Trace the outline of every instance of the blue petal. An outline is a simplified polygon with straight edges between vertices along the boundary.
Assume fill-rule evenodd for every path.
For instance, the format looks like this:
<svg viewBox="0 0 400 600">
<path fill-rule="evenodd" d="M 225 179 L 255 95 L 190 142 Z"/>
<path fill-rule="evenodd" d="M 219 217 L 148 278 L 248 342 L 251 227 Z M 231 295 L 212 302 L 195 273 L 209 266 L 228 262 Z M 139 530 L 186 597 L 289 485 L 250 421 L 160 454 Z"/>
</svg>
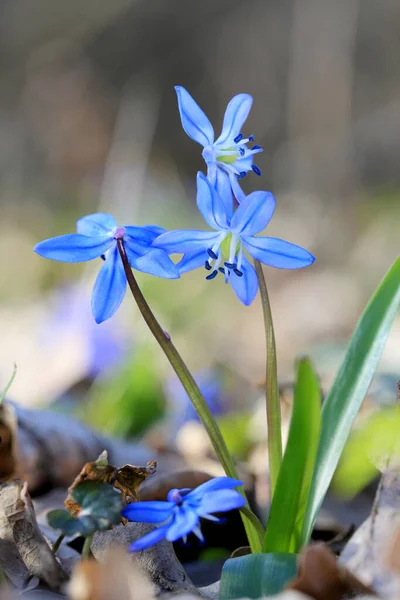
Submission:
<svg viewBox="0 0 400 600">
<path fill-rule="evenodd" d="M 316 258 L 307 251 L 301 247 L 280 239 L 269 237 L 264 237 L 242 236 L 243 243 L 249 253 L 255 258 L 264 264 L 278 268 L 291 269 L 295 269 L 305 267 L 311 265 Z"/>
<path fill-rule="evenodd" d="M 165 229 L 157 226 L 150 225 L 146 226 L 124 226 L 125 230 L 124 241 L 127 237 L 131 237 L 134 241 L 138 241 L 142 243 L 150 246 L 154 239 L 166 231 Z"/>
<path fill-rule="evenodd" d="M 172 524 L 168 528 L 166 536 L 167 540 L 173 542 L 180 538 L 189 534 L 199 523 L 199 518 L 196 511 L 191 507 L 184 504 L 175 512 Z"/>
<path fill-rule="evenodd" d="M 77 221 L 77 233 L 87 236 L 97 236 L 112 235 L 117 226 L 117 223 L 114 217 L 105 213 L 96 213 L 89 215 L 82 218 Z"/>
<path fill-rule="evenodd" d="M 220 136 L 214 144 L 223 146 L 228 143 L 232 144 L 234 139 L 241 131 L 243 125 L 250 111 L 253 100 L 251 96 L 247 94 L 238 94 L 231 99 L 226 109 L 224 118 L 222 131 Z"/>
<path fill-rule="evenodd" d="M 34 251 L 42 257 L 63 262 L 79 262 L 91 260 L 100 256 L 106 252 L 111 247 L 114 242 L 113 238 L 108 236 L 90 237 L 78 234 L 68 234 L 46 240 L 38 244 L 34 247 Z"/>
<path fill-rule="evenodd" d="M 231 183 L 230 176 L 221 166 L 217 170 L 215 188 L 224 205 L 227 218 L 231 219 L 233 212 L 233 191 Z M 237 181 L 236 175 L 232 174 L 235 180 Z"/>
<path fill-rule="evenodd" d="M 250 154 L 246 156 L 235 161 L 232 166 L 236 168 L 238 172 L 238 173 L 251 171 L 254 160 L 254 158 L 252 154 Z"/>
<path fill-rule="evenodd" d="M 147 248 L 132 241 L 131 237 L 124 240 L 126 253 L 128 257 L 129 262 L 132 267 L 139 271 L 159 277 L 170 279 L 175 279 L 179 278 L 179 271 L 177 267 L 173 262 L 165 251 L 161 249 L 151 248 L 153 247 Z"/>
<path fill-rule="evenodd" d="M 205 494 L 219 490 L 226 489 L 231 489 L 243 485 L 242 481 L 233 479 L 233 478 L 223 476 L 221 477 L 215 477 L 193 489 L 186 497 L 191 500 L 198 500 L 202 499 Z"/>
<path fill-rule="evenodd" d="M 244 305 L 248 306 L 253 302 L 258 290 L 258 279 L 254 268 L 244 256 L 242 258 L 242 263 L 240 269 L 243 273 L 243 277 L 239 277 L 235 274 L 231 272 L 230 281 L 231 285 L 237 297 Z"/>
<path fill-rule="evenodd" d="M 122 262 L 117 247 L 116 247 L 109 252 L 105 261 L 98 275 L 94 285 L 92 297 L 92 312 L 96 322 L 100 323 L 112 317 L 121 304 L 126 292 L 126 278 Z"/>
<path fill-rule="evenodd" d="M 137 540 L 130 545 L 129 550 L 131 552 L 141 551 L 146 549 L 160 542 L 166 535 L 169 526 L 162 526 L 155 529 L 148 534 Z"/>
<path fill-rule="evenodd" d="M 230 172 L 229 175 L 229 180 L 232 190 L 233 194 L 235 198 L 239 204 L 245 200 L 246 196 L 241 187 L 238 179 L 234 173 Z"/>
<path fill-rule="evenodd" d="M 158 501 L 147 501 L 145 502 L 134 502 L 126 506 L 121 512 L 122 516 L 131 521 L 138 522 L 157 523 L 161 523 L 167 520 L 172 514 L 173 510 L 176 505 L 174 502 Z"/>
<path fill-rule="evenodd" d="M 269 192 L 259 191 L 255 191 L 249 195 L 240 203 L 231 220 L 231 228 L 233 232 L 240 233 L 246 235 L 253 235 L 263 230 L 271 219 L 274 212 L 276 203 L 273 195 Z"/>
<path fill-rule="evenodd" d="M 180 114 L 183 128 L 189 137 L 204 147 L 213 144 L 214 138 L 214 131 L 209 119 L 187 91 L 186 89 L 180 86 L 175 86 Z"/>
<path fill-rule="evenodd" d="M 187 252 L 193 253 L 197 250 L 206 249 L 213 246 L 213 245 L 220 236 L 220 232 L 210 232 L 194 230 L 174 230 L 161 235 L 152 244 L 153 247 L 162 248 L 170 253 L 174 253 L 183 254 Z"/>
<path fill-rule="evenodd" d="M 205 262 L 209 257 L 204 249 L 199 252 L 195 253 L 186 253 L 181 260 L 177 265 L 179 272 L 181 275 L 184 273 L 202 266 L 204 267 Z"/>
<path fill-rule="evenodd" d="M 219 490 L 219 491 L 206 494 L 197 510 L 199 516 L 207 515 L 216 512 L 224 512 L 242 507 L 246 504 L 246 500 L 240 493 L 235 490 L 229 489 Z"/>
<path fill-rule="evenodd" d="M 198 171 L 197 176 L 197 205 L 204 219 L 209 226 L 215 230 L 228 228 L 227 213 L 225 206 L 218 193 L 204 174 Z M 232 194 L 229 186 L 230 203 L 232 204 Z"/>
</svg>

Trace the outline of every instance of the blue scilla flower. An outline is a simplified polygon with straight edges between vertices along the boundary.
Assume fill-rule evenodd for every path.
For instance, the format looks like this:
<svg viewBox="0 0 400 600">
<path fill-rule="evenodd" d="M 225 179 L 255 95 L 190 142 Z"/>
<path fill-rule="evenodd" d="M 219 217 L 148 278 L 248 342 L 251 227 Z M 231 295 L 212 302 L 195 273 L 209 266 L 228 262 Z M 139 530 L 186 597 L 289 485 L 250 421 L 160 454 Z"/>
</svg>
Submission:
<svg viewBox="0 0 400 600">
<path fill-rule="evenodd" d="M 202 155 L 208 167 L 207 175 L 211 182 L 220 192 L 221 197 L 226 203 L 228 211 L 232 211 L 231 188 L 236 198 L 240 203 L 244 195 L 236 179 L 244 178 L 249 170 L 253 170 L 257 175 L 261 175 L 261 171 L 253 162 L 253 155 L 262 151 L 262 147 L 255 145 L 250 148 L 246 145 L 254 140 L 254 136 L 244 137 L 241 130 L 251 108 L 253 100 L 249 94 L 239 94 L 233 97 L 226 108 L 221 135 L 214 141 L 214 130 L 208 118 L 184 87 L 175 86 L 183 129 L 189 136 L 203 147 Z"/>
<path fill-rule="evenodd" d="M 242 485 L 241 481 L 226 477 L 216 477 L 204 483 L 192 490 L 188 488 L 182 489 L 173 489 L 168 493 L 167 501 L 157 501 L 135 502 L 125 507 L 121 514 L 130 521 L 156 524 L 156 529 L 133 543 L 130 547 L 130 551 L 137 551 L 144 550 L 166 538 L 171 543 L 181 538 L 185 538 L 192 531 L 199 539 L 203 540 L 200 525 L 200 517 L 215 521 L 219 520 L 210 513 L 219 512 L 225 512 L 245 506 L 245 500 L 241 494 L 232 488 Z"/>
<path fill-rule="evenodd" d="M 239 300 L 247 306 L 252 302 L 258 290 L 258 282 L 255 270 L 244 254 L 244 249 L 254 258 L 267 265 L 278 268 L 295 269 L 311 265 L 315 259 L 309 252 L 301 247 L 277 238 L 255 236 L 267 226 L 275 209 L 275 199 L 271 193 L 262 191 L 253 192 L 242 201 L 231 218 L 219 194 L 202 172 L 197 174 L 197 205 L 204 219 L 214 231 L 180 230 L 164 233 L 153 242 L 153 246 L 164 249 L 170 253 L 185 254 L 178 264 L 180 274 L 202 266 L 209 272 L 205 279 L 212 280 L 221 272 L 224 276 L 226 283 L 230 282 Z"/>
<path fill-rule="evenodd" d="M 130 266 L 140 271 L 161 277 L 173 279 L 179 277 L 178 269 L 163 250 L 157 250 L 151 247 L 152 241 L 166 230 L 160 227 L 152 225 L 142 226 L 128 226 L 118 227 L 115 219 L 111 215 L 103 213 L 96 213 L 84 217 L 77 221 L 77 234 L 68 234 L 46 240 L 36 245 L 34 249 L 40 256 L 50 259 L 63 262 L 78 262 L 87 261 L 101 257 L 104 261 L 94 285 L 92 297 L 92 313 L 97 323 L 101 323 L 113 316 L 123 300 L 126 290 L 126 276 L 117 245 L 117 240 L 122 238 Z"/>
</svg>

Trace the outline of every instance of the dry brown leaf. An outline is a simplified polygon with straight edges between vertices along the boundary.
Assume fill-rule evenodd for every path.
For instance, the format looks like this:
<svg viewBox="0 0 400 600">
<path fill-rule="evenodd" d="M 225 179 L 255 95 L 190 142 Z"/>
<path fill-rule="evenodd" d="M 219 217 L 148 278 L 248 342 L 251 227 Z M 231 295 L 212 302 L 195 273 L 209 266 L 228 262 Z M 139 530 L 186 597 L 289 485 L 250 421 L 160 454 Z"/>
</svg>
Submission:
<svg viewBox="0 0 400 600">
<path fill-rule="evenodd" d="M 299 564 L 299 570 L 297 578 L 286 588 L 300 592 L 317 600 L 341 600 L 345 598 L 350 598 L 362 594 L 374 594 L 373 590 L 365 585 L 346 569 L 338 564 L 335 556 L 323 543 L 319 543 L 307 547 L 300 557 Z"/>
<path fill-rule="evenodd" d="M 154 460 L 147 463 L 146 467 L 139 467 L 131 465 L 125 465 L 118 469 L 108 463 L 108 456 L 106 451 L 103 451 L 95 462 L 86 463 L 79 474 L 68 489 L 68 496 L 64 503 L 66 508 L 74 517 L 78 514 L 81 507 L 73 498 L 72 493 L 75 487 L 84 482 L 89 481 L 95 481 L 99 483 L 107 483 L 113 485 L 116 489 L 121 490 L 122 500 L 125 505 L 138 500 L 138 490 L 140 485 L 147 477 L 155 472 L 157 464 Z"/>
<path fill-rule="evenodd" d="M 346 566 L 357 576 L 373 588 L 376 593 L 385 598 L 400 598 L 400 571 L 395 568 L 395 563 L 399 564 L 397 555 L 392 550 L 398 551 L 398 542 L 396 545 L 396 530 L 399 525 L 400 503 L 400 473 L 396 466 L 390 465 L 387 471 L 382 475 L 370 516 L 356 531 L 344 549 L 339 559 L 339 563 Z"/>
<path fill-rule="evenodd" d="M 32 502 L 27 491 L 27 484 L 23 485 L 18 479 L 0 486 L 0 539 L 15 544 L 22 559 L 29 573 L 38 577 L 47 583 L 50 588 L 57 591 L 61 590 L 64 584 L 68 580 L 68 576 L 51 551 L 38 526 Z"/>
</svg>

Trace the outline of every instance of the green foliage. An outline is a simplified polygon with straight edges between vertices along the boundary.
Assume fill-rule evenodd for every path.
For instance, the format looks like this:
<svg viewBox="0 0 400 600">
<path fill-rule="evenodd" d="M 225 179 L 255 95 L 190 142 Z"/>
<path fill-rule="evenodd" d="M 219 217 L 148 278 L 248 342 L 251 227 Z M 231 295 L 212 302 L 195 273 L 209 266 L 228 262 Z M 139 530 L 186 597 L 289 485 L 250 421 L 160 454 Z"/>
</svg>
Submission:
<svg viewBox="0 0 400 600">
<path fill-rule="evenodd" d="M 383 409 L 370 417 L 353 431 L 346 446 L 335 474 L 333 481 L 334 490 L 339 494 L 346 497 L 353 496 L 369 483 L 379 473 L 379 469 L 385 469 L 389 458 L 395 462 L 400 460 L 400 440 L 399 436 L 400 426 L 400 409 L 397 405 L 389 408 Z"/>
<path fill-rule="evenodd" d="M 303 542 L 308 541 L 317 515 L 330 483 L 354 421 L 370 385 L 379 361 L 392 324 L 400 304 L 400 259 L 398 259 L 386 275 L 367 306 L 350 340 L 345 357 L 328 396 L 323 404 L 321 431 L 316 463 L 304 525 Z"/>
<path fill-rule="evenodd" d="M 287 583 L 296 576 L 297 570 L 297 558 L 295 554 L 275 553 L 269 554 L 253 554 L 231 559 L 225 562 L 222 573 L 219 594 L 219 600 L 232 600 L 240 598 L 250 598 L 255 599 L 280 593 Z"/>
<path fill-rule="evenodd" d="M 225 441 L 231 455 L 236 458 L 241 459 L 245 458 L 250 447 L 250 442 L 248 432 L 248 428 L 251 417 L 251 413 L 235 413 L 221 416 L 217 418 L 217 422 Z"/>
<path fill-rule="evenodd" d="M 302 358 L 297 364 L 297 377 L 294 394 L 293 409 L 288 440 L 271 506 L 264 543 L 264 552 L 298 552 L 302 541 L 301 536 L 303 524 L 316 456 L 320 431 L 321 417 L 321 395 L 318 378 L 308 358 Z"/>
<path fill-rule="evenodd" d="M 152 349 L 147 346 L 136 348 L 133 355 L 119 372 L 106 379 L 101 379 L 93 384 L 87 405 L 81 409 L 79 416 L 92 426 L 113 435 L 121 437 L 133 437 L 141 434 L 152 424 L 163 416 L 165 403 Z"/>
<path fill-rule="evenodd" d="M 17 371 L 17 366 L 15 362 L 14 364 L 13 371 L 9 380 L 2 392 L 0 394 L 0 407 L 3 402 L 15 378 Z"/>
<path fill-rule="evenodd" d="M 72 498 L 82 507 L 77 516 L 78 517 L 74 517 L 66 510 L 61 509 L 50 511 L 47 517 L 49 525 L 63 534 L 67 536 L 75 536 L 79 535 L 87 537 L 98 531 L 106 530 L 113 524 L 120 523 L 120 514 L 123 507 L 121 496 L 112 486 L 106 483 L 100 483 L 89 481 L 78 485 L 72 492 Z"/>
</svg>

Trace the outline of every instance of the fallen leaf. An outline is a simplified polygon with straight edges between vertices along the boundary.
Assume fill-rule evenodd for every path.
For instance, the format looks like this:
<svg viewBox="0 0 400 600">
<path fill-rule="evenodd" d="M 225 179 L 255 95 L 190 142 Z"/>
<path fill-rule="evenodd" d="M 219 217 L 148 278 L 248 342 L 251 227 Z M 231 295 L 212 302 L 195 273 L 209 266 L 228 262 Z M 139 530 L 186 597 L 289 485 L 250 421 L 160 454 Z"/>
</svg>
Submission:
<svg viewBox="0 0 400 600">
<path fill-rule="evenodd" d="M 319 543 L 308 546 L 300 556 L 299 563 L 299 569 L 297 577 L 286 589 L 295 590 L 317 600 L 340 600 L 362 594 L 374 594 L 373 590 L 364 584 L 345 568 L 339 565 L 334 554 L 323 543 Z"/>
</svg>

